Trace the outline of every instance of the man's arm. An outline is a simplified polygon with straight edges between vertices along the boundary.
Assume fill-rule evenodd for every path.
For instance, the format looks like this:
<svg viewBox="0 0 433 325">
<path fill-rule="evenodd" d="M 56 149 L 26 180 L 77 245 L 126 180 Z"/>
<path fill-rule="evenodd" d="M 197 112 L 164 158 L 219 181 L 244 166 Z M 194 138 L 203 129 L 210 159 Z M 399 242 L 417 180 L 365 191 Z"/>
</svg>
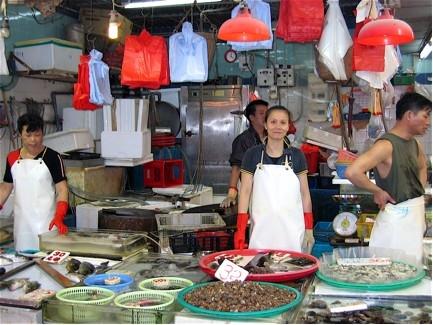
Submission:
<svg viewBox="0 0 433 325">
<path fill-rule="evenodd" d="M 226 208 L 230 207 L 230 206 L 235 204 L 238 193 L 237 186 L 240 176 L 240 166 L 236 165 L 232 165 L 229 183 L 229 186 L 227 195 L 220 205 L 221 207 Z"/>
<path fill-rule="evenodd" d="M 2 182 L 1 184 L 0 182 L 0 211 L 3 205 L 6 201 L 11 193 L 13 189 L 13 183 Z"/>
<path fill-rule="evenodd" d="M 418 161 L 420 170 L 419 173 L 419 177 L 421 184 L 425 187 L 427 183 L 427 167 L 426 156 L 422 148 L 421 144 L 417 141 L 418 146 L 419 150 L 418 155 Z"/>
<path fill-rule="evenodd" d="M 385 191 L 380 188 L 366 177 L 366 172 L 384 162 L 392 155 L 392 144 L 387 141 L 378 141 L 370 149 L 355 160 L 347 169 L 345 175 L 354 185 L 373 193 L 374 197 L 374 202 L 378 205 L 380 209 L 383 209 L 388 202 L 395 203 L 395 200 Z"/>
<path fill-rule="evenodd" d="M 240 178 L 240 166 L 238 165 L 233 165 L 231 169 L 231 173 L 229 183 L 229 188 L 232 187 L 237 187 L 238 182 Z"/>
</svg>

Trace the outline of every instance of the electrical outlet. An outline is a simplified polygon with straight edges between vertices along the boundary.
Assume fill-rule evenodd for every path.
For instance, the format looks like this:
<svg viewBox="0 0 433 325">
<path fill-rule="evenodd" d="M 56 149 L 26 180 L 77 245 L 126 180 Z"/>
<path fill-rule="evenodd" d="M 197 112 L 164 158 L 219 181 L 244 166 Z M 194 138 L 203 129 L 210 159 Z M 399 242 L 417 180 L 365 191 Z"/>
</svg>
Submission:
<svg viewBox="0 0 433 325">
<path fill-rule="evenodd" d="M 294 70 L 292 66 L 290 65 L 279 65 L 276 70 L 276 76 L 277 86 L 287 86 L 285 87 L 293 86 L 295 85 L 294 78 Z"/>
<path fill-rule="evenodd" d="M 273 100 L 278 99 L 278 87 L 276 86 L 270 86 L 269 89 L 269 99 Z"/>
<path fill-rule="evenodd" d="M 257 86 L 273 86 L 274 84 L 274 70 L 272 69 L 260 69 L 258 70 L 257 71 Z"/>
</svg>

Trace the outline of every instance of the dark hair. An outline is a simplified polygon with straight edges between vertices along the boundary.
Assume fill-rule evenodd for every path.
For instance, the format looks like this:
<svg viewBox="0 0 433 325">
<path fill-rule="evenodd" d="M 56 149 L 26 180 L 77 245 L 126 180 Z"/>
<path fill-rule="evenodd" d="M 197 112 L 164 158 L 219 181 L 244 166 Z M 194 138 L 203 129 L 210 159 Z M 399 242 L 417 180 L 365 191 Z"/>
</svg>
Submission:
<svg viewBox="0 0 433 325">
<path fill-rule="evenodd" d="M 43 130 L 44 124 L 42 117 L 37 114 L 33 113 L 25 113 L 19 117 L 17 122 L 18 132 L 21 134 L 23 130 L 24 126 L 27 126 L 27 132 L 34 132 L 36 131 Z"/>
<path fill-rule="evenodd" d="M 287 113 L 289 120 L 290 123 L 291 119 L 291 113 L 288 109 L 283 106 L 279 105 L 276 105 L 271 107 L 266 111 L 265 118 L 265 122 L 267 121 L 270 115 L 273 111 L 282 111 Z"/>
<path fill-rule="evenodd" d="M 409 111 L 416 113 L 423 110 L 427 111 L 431 111 L 431 101 L 425 97 L 417 93 L 405 93 L 396 104 L 396 119 L 401 120 L 406 112 Z"/>
<path fill-rule="evenodd" d="M 251 101 L 246 107 L 244 113 L 249 122 L 250 120 L 250 115 L 254 115 L 256 111 L 256 107 L 260 105 L 267 106 L 269 105 L 269 103 L 263 100 L 259 99 L 257 100 Z"/>
</svg>

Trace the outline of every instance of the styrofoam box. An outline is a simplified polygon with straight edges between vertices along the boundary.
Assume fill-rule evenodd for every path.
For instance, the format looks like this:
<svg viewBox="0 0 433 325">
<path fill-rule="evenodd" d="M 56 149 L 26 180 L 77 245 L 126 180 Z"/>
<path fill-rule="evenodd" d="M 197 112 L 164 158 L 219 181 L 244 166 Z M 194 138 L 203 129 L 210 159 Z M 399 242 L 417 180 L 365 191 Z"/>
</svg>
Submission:
<svg viewBox="0 0 433 325">
<path fill-rule="evenodd" d="M 20 59 L 34 70 L 57 70 L 66 72 L 77 73 L 80 56 L 82 53 L 82 49 L 79 44 L 54 38 L 44 38 L 18 42 L 14 44 L 14 54 Z M 27 71 L 28 68 L 16 61 L 16 65 L 17 71 Z"/>
<path fill-rule="evenodd" d="M 101 134 L 101 155 L 105 158 L 119 158 L 132 159 L 145 157 L 149 155 L 151 151 L 151 135 L 150 130 L 146 130 L 142 132 L 104 131 Z"/>
<path fill-rule="evenodd" d="M 342 137 L 339 135 L 329 132 L 310 126 L 306 126 L 304 130 L 304 137 L 311 140 L 328 145 L 328 146 L 336 148 L 341 148 L 342 146 Z"/>
<path fill-rule="evenodd" d="M 71 130 L 53 133 L 44 136 L 44 144 L 54 150 L 60 153 L 78 150 L 94 148 L 94 141 L 89 129 L 74 129 L 76 130 Z"/>
<path fill-rule="evenodd" d="M 95 201 L 97 202 L 87 203 L 81 204 L 76 206 L 76 228 L 79 229 L 85 228 L 92 229 L 98 229 L 98 214 L 99 210 L 103 209 L 118 208 L 137 208 L 141 205 L 136 202 L 126 202 L 122 203 L 116 202 L 116 204 L 112 206 L 105 202 Z"/>
<path fill-rule="evenodd" d="M 76 129 L 88 128 L 92 135 L 95 140 L 100 140 L 103 129 L 103 110 L 101 109 L 92 110 L 92 111 L 77 110 L 74 108 L 68 108 L 63 108 L 63 129 L 64 131 Z"/>
</svg>

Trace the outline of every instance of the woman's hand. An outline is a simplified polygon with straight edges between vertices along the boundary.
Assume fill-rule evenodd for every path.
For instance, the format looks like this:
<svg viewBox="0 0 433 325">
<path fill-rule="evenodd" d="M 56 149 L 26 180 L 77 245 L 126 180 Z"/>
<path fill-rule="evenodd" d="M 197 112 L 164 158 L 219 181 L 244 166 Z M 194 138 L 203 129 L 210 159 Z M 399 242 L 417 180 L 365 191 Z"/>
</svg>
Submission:
<svg viewBox="0 0 433 325">
<path fill-rule="evenodd" d="M 304 237 L 302 245 L 302 252 L 310 255 L 315 242 L 312 229 L 305 229 Z"/>
</svg>

